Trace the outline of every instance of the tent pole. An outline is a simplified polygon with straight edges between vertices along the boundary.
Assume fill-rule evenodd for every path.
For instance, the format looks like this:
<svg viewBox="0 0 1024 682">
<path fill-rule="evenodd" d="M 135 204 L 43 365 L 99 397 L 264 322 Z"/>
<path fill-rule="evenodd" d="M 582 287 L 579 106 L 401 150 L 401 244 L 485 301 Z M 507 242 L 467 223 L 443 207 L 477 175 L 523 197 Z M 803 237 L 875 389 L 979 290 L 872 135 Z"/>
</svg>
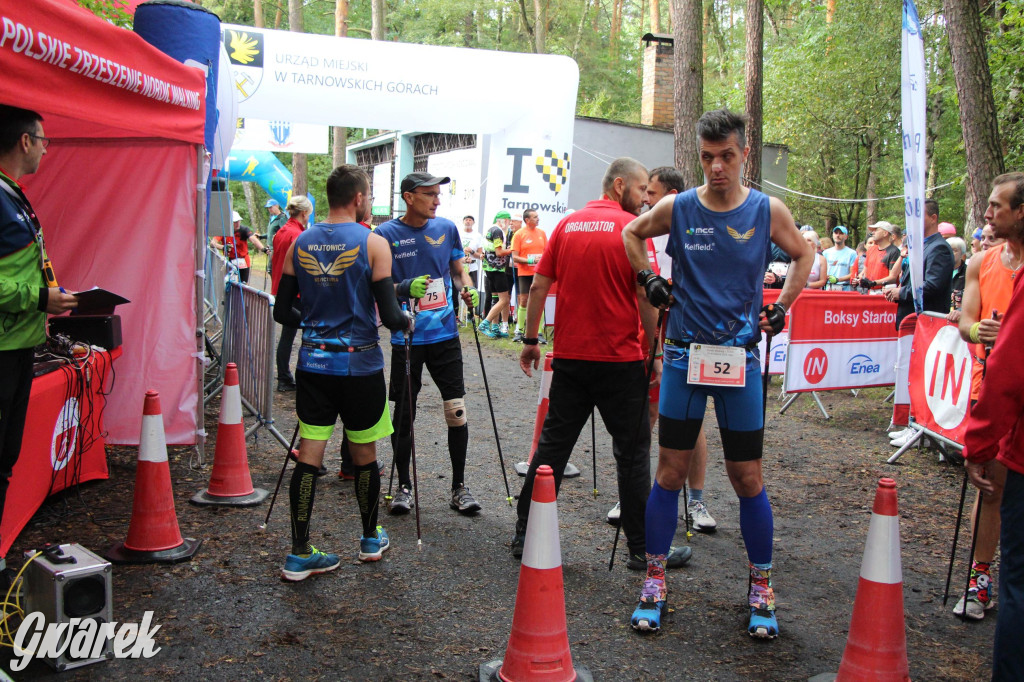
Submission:
<svg viewBox="0 0 1024 682">
<path fill-rule="evenodd" d="M 197 396 L 196 411 L 196 448 L 199 466 L 204 464 L 206 430 L 205 432 L 204 402 L 202 398 L 204 391 L 205 350 L 204 295 L 204 283 L 206 271 L 206 211 L 208 180 L 203 174 L 207 166 L 204 145 L 196 145 L 197 179 L 196 185 L 195 254 L 195 274 L 194 279 L 195 289 L 196 323 Z"/>
</svg>

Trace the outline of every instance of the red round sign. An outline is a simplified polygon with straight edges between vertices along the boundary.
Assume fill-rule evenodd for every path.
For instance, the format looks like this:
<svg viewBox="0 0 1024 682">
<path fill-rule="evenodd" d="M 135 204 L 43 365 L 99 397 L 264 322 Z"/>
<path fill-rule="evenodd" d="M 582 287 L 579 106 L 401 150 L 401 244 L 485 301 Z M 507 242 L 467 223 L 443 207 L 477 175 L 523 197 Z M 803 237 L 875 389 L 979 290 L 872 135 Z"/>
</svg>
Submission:
<svg viewBox="0 0 1024 682">
<path fill-rule="evenodd" d="M 818 384 L 824 379 L 828 368 L 828 361 L 827 356 L 824 350 L 820 348 L 814 348 L 808 354 L 805 359 L 803 368 L 805 379 L 812 384 Z"/>
</svg>

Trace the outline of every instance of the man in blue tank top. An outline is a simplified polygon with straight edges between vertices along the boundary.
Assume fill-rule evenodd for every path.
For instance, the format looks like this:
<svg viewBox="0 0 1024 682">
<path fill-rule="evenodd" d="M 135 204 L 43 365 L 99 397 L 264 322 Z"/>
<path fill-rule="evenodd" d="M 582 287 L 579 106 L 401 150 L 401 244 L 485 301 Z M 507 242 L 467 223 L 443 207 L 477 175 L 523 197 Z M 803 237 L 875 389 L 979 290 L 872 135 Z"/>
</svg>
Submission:
<svg viewBox="0 0 1024 682">
<path fill-rule="evenodd" d="M 461 346 L 452 299 L 460 294 L 467 305 L 476 310 L 479 299 L 474 283 L 463 267 L 464 252 L 459 231 L 452 221 L 436 216 L 441 186 L 450 182 L 449 177 L 439 178 L 424 172 L 414 172 L 403 178 L 400 187 L 407 209 L 403 216 L 380 225 L 376 231 L 390 246 L 393 257 L 395 277 L 412 282 L 409 287 L 399 285 L 398 298 L 419 297 L 415 330 L 410 347 L 411 411 L 406 394 L 404 332 L 393 332 L 390 387 L 389 394 L 397 416 L 397 430 L 391 437 L 400 488 L 388 507 L 391 514 L 407 514 L 412 508 L 412 483 L 410 475 L 411 433 L 424 364 L 440 392 L 448 431 L 448 446 L 452 469 L 450 507 L 462 514 L 474 514 L 481 508 L 465 485 L 465 468 L 468 438 Z"/>
<path fill-rule="evenodd" d="M 678 519 L 678 499 L 702 423 L 707 397 L 714 398 L 728 476 L 740 502 L 740 526 L 750 565 L 748 633 L 753 637 L 772 639 L 779 634 L 771 579 L 773 519 L 762 476 L 763 420 L 760 363 L 755 350 L 762 330 L 778 333 L 783 329 L 786 308 L 796 299 L 815 258 L 782 201 L 741 185 L 742 169 L 750 149 L 745 142 L 746 117 L 723 109 L 705 113 L 697 123 L 698 150 L 706 184 L 663 200 L 624 229 L 623 238 L 630 261 L 652 305 L 669 310 L 659 411 L 659 464 L 646 509 L 648 571 L 631 624 L 640 631 L 658 631 L 667 596 L 664 565 Z M 763 275 L 773 241 L 792 258 L 789 275 L 776 304 L 762 308 Z M 672 257 L 672 284 L 650 270 L 645 240 L 668 233 L 667 253 Z"/>
<path fill-rule="evenodd" d="M 309 527 L 319 469 L 337 418 L 341 417 L 354 465 L 354 483 L 363 529 L 358 560 L 376 562 L 389 547 L 389 536 L 377 523 L 381 477 L 376 461 L 376 441 L 393 433 L 386 397 L 383 355 L 378 343 L 376 302 L 383 323 L 394 331 L 413 330 L 415 320 L 400 310 L 391 273 L 391 254 L 385 241 L 357 223 L 368 216 L 371 203 L 368 175 L 357 166 L 345 165 L 337 167 L 327 179 L 328 220 L 313 225 L 296 238 L 285 256 L 274 312 L 276 322 L 302 328 L 302 340 L 296 372 L 296 405 L 301 441 L 290 488 L 292 551 L 286 558 L 281 577 L 292 582 L 337 568 L 341 560 L 337 554 L 321 552 L 310 544 Z"/>
</svg>

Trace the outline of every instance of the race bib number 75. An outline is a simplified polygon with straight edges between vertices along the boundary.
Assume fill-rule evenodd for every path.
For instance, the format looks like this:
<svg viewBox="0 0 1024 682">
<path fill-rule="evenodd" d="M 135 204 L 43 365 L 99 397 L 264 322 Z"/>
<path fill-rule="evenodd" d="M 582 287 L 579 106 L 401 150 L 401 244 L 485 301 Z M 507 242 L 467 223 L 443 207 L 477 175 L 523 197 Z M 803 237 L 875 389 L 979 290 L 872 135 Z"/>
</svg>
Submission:
<svg viewBox="0 0 1024 682">
<path fill-rule="evenodd" d="M 419 310 L 426 311 L 438 309 L 446 307 L 448 302 L 443 278 L 431 279 L 427 286 L 426 291 L 419 304 Z"/>
</svg>

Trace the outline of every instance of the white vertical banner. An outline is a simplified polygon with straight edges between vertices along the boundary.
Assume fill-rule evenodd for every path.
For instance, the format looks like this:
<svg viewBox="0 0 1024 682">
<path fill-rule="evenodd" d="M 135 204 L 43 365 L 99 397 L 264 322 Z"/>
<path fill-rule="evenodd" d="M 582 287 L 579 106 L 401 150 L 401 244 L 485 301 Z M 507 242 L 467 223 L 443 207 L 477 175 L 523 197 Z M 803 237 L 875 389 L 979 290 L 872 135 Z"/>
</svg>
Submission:
<svg viewBox="0 0 1024 682">
<path fill-rule="evenodd" d="M 921 312 L 923 304 L 923 246 L 925 189 L 924 185 L 926 160 L 925 141 L 927 123 L 926 114 L 926 99 L 927 95 L 924 50 L 918 14 L 914 0 L 903 0 L 902 27 L 902 132 L 905 197 L 905 212 L 907 228 L 907 242 L 910 262 L 911 282 L 916 311 Z"/>
<path fill-rule="evenodd" d="M 373 166 L 372 185 L 372 202 L 371 211 L 373 216 L 386 216 L 391 214 L 392 184 L 392 174 L 391 163 L 387 162 Z"/>
<path fill-rule="evenodd" d="M 481 171 L 481 148 L 476 147 L 432 154 L 428 158 L 427 172 L 437 177 L 451 177 L 451 182 L 438 188 L 442 191 L 441 203 L 437 210 L 437 215 L 453 221 L 461 229 L 464 216 L 471 215 L 478 219 Z"/>
</svg>

